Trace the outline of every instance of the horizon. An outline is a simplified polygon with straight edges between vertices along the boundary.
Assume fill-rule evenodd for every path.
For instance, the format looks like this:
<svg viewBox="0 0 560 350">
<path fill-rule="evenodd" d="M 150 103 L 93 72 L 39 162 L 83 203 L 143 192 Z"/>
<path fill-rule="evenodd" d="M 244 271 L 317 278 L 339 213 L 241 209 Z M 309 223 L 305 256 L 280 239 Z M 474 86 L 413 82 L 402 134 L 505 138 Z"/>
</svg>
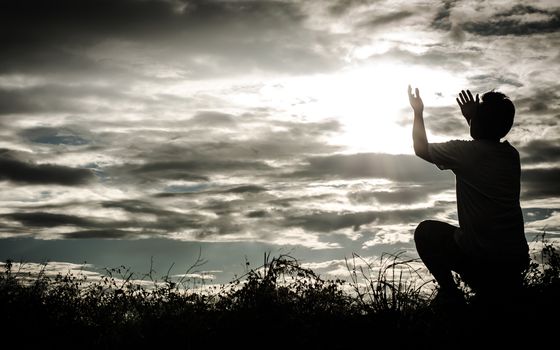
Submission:
<svg viewBox="0 0 560 350">
<path fill-rule="evenodd" d="M 369 259 L 402 250 L 414 258 L 413 230 L 421 220 L 435 219 L 457 224 L 454 175 L 414 156 L 412 145 L 412 114 L 406 92 L 408 84 L 420 89 L 425 105 L 426 126 L 430 143 L 471 137 L 455 99 L 462 89 L 481 94 L 493 90 L 507 94 L 516 107 L 515 125 L 505 139 L 520 152 L 522 169 L 521 200 L 528 240 L 545 232 L 556 241 L 560 230 L 560 102 L 558 78 L 560 74 L 560 7 L 553 1 L 518 2 L 420 1 L 226 1 L 137 0 L 55 1 L 4 2 L 0 6 L 2 35 L 0 61 L 0 259 L 29 262 L 59 261 L 62 273 L 69 265 L 87 262 L 93 270 L 124 265 L 141 274 L 148 271 L 152 259 L 162 274 L 174 263 L 174 274 L 191 265 L 200 251 L 207 262 L 201 269 L 216 283 L 227 283 L 247 268 L 260 266 L 264 252 L 274 255 L 288 253 L 326 277 L 341 277 L 345 258 L 355 253 Z"/>
</svg>

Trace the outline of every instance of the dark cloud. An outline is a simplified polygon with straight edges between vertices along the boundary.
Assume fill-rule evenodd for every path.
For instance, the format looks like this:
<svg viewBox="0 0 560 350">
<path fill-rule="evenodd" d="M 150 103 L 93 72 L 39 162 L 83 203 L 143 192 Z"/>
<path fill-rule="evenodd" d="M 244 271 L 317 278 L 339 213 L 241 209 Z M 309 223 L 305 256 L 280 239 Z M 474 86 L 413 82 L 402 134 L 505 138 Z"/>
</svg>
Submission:
<svg viewBox="0 0 560 350">
<path fill-rule="evenodd" d="M 487 74 L 480 74 L 468 77 L 469 82 L 469 86 L 471 86 L 471 90 L 475 91 L 489 87 L 495 87 L 488 90 L 491 90 L 497 87 L 504 86 L 508 86 L 513 87 L 517 89 L 525 85 L 520 81 L 518 76 L 513 74 L 509 74 L 509 76 L 499 72 L 494 72 Z M 488 91 L 480 91 L 479 94 L 481 95 Z"/>
<path fill-rule="evenodd" d="M 467 32 L 483 36 L 501 36 L 506 35 L 523 36 L 535 34 L 550 33 L 557 32 L 560 28 L 560 10 L 547 10 L 541 9 L 528 5 L 516 5 L 506 11 L 495 13 L 488 21 L 482 22 L 473 21 L 462 23 L 462 28 Z M 523 18 L 523 15 L 537 14 L 546 16 L 546 19 L 534 20 Z"/>
<path fill-rule="evenodd" d="M 266 187 L 255 185 L 242 185 L 233 187 L 227 186 L 213 186 L 212 189 L 208 189 L 211 184 L 206 185 L 204 184 L 196 184 L 198 185 L 182 186 L 175 186 L 169 189 L 168 192 L 160 193 L 154 195 L 155 198 L 190 197 L 205 197 L 228 194 L 234 193 L 237 194 L 255 194 L 268 191 Z"/>
<path fill-rule="evenodd" d="M 473 34 L 484 36 L 502 36 L 507 35 L 522 36 L 536 34 L 557 32 L 560 27 L 560 11 L 556 9 L 550 10 L 541 9 L 528 5 L 516 5 L 507 10 L 494 13 L 485 21 L 468 20 L 455 23 L 451 20 L 451 12 L 455 4 L 459 1 L 453 0 L 451 1 L 442 1 L 443 5 L 438 11 L 431 24 L 433 28 L 453 32 L 453 31 L 460 32 L 464 31 Z M 546 19 L 533 19 L 523 16 L 537 14 L 546 17 Z"/>
<path fill-rule="evenodd" d="M 123 200 L 117 201 L 102 202 L 101 206 L 105 208 L 119 208 L 140 218 L 146 215 L 154 215 L 156 219 L 147 222 L 143 221 L 127 221 L 119 223 L 115 223 L 111 226 L 106 226 L 119 228 L 132 227 L 154 232 L 151 234 L 164 234 L 168 232 L 174 232 L 183 229 L 201 228 L 207 219 L 204 215 L 193 212 L 185 213 L 166 209 L 165 207 L 142 200 Z"/>
<path fill-rule="evenodd" d="M 373 223 L 382 224 L 396 223 L 399 224 L 420 220 L 434 214 L 434 209 L 408 209 L 388 211 L 346 212 L 348 213 L 330 212 L 321 212 L 305 215 L 290 216 L 285 218 L 285 226 L 296 226 L 301 227 L 307 230 L 319 232 L 329 232 L 344 228 L 353 227 L 356 231 L 362 225 Z"/>
<path fill-rule="evenodd" d="M 371 2 L 368 0 L 336 0 L 329 3 L 327 9 L 330 14 L 335 16 L 339 16 L 343 15 L 347 13 L 352 9 L 359 6 L 368 4 Z"/>
<path fill-rule="evenodd" d="M 95 230 L 84 230 L 65 233 L 63 235 L 64 238 L 71 239 L 95 239 L 99 238 L 104 239 L 123 239 L 138 238 L 138 233 L 134 232 L 121 230 L 117 229 L 97 229 Z"/>
<path fill-rule="evenodd" d="M 48 127 L 34 127 L 22 130 L 19 135 L 28 141 L 35 143 L 58 145 L 68 145 L 75 146 L 84 145 L 89 143 L 88 139 L 82 136 L 81 132 L 64 127 L 60 128 Z"/>
<path fill-rule="evenodd" d="M 451 107 L 447 106 L 443 107 L 426 107 L 425 112 L 425 123 L 427 130 L 435 134 L 440 135 L 452 136 L 456 137 L 468 135 L 469 130 L 469 126 L 462 115 L 459 106 L 455 105 Z M 406 127 L 412 125 L 412 120 L 409 116 L 399 120 L 398 119 L 398 124 Z"/>
<path fill-rule="evenodd" d="M 246 201 L 239 199 L 229 200 L 225 200 L 213 197 L 207 200 L 205 204 L 199 207 L 198 209 L 211 211 L 220 216 L 227 215 L 238 212 L 242 210 L 248 206 Z"/>
<path fill-rule="evenodd" d="M 560 139 L 550 140 L 536 139 L 529 142 L 523 146 L 518 148 L 521 155 L 522 164 L 549 163 L 556 163 L 560 162 Z"/>
<path fill-rule="evenodd" d="M 390 24 L 394 24 L 394 22 L 397 22 L 412 16 L 415 14 L 410 11 L 405 10 L 403 11 L 396 11 L 391 13 L 380 15 L 374 14 L 368 15 L 369 19 L 362 21 L 358 24 L 359 27 L 363 27 L 371 29 Z"/>
<path fill-rule="evenodd" d="M 137 214 L 152 214 L 160 216 L 174 215 L 178 213 L 167 210 L 161 208 L 153 204 L 140 200 L 131 200 L 112 201 L 102 202 L 101 205 L 104 208 L 119 208 L 124 210 L 130 213 Z"/>
<path fill-rule="evenodd" d="M 86 227 L 97 226 L 97 224 L 90 220 L 71 215 L 53 213 L 43 212 L 33 212 L 25 213 L 22 212 L 18 213 L 2 214 L 3 217 L 20 223 L 23 225 L 33 227 L 46 227 L 69 226 L 67 225 Z"/>
<path fill-rule="evenodd" d="M 273 168 L 263 162 L 234 160 L 205 160 L 201 159 L 199 160 L 171 161 L 167 162 L 152 162 L 134 168 L 133 172 L 144 173 L 160 173 L 180 171 L 179 172 L 185 171 L 197 173 L 206 173 L 242 170 L 271 170 Z"/>
<path fill-rule="evenodd" d="M 213 174 L 220 174 L 226 172 L 231 175 L 234 174 L 250 173 L 259 176 L 275 169 L 262 161 L 257 161 L 233 159 L 215 159 L 209 158 L 205 159 L 204 155 L 198 156 L 186 154 L 178 158 L 192 158 L 183 160 L 156 161 L 158 152 L 157 150 L 154 154 L 148 154 L 144 159 L 145 163 L 140 165 L 136 164 L 128 164 L 112 166 L 103 169 L 103 173 L 111 177 L 111 181 L 144 183 L 155 182 L 163 180 L 178 180 L 200 182 L 205 182 L 210 181 Z M 173 158 L 177 159 L 177 154 L 182 154 L 175 152 L 166 154 L 166 158 Z M 180 147 L 179 150 L 183 150 L 186 148 Z M 185 192 L 183 191 L 170 191 L 173 192 Z"/>
<path fill-rule="evenodd" d="M 222 236 L 242 232 L 245 227 L 245 225 L 239 223 L 228 213 L 221 213 L 218 218 L 210 221 L 203 227 L 198 230 L 196 234 L 197 238 L 205 238 L 217 235 Z"/>
<path fill-rule="evenodd" d="M 560 182 L 557 180 L 560 179 L 560 168 L 538 168 L 536 169 L 530 169 L 522 170 L 521 177 L 522 184 L 521 186 L 522 190 L 521 199 L 539 199 L 556 197 L 560 196 Z"/>
<path fill-rule="evenodd" d="M 458 106 L 456 107 L 438 107 L 426 108 L 426 113 L 427 117 L 425 121 L 427 129 L 436 134 L 451 136 L 462 136 L 469 133 L 469 126 L 462 115 Z"/>
<path fill-rule="evenodd" d="M 198 125 L 187 120 L 184 126 L 190 128 L 186 131 L 174 131 L 172 126 L 164 133 L 159 136 L 165 138 L 167 142 L 154 142 L 154 132 L 150 130 L 140 130 L 135 133 L 134 143 L 130 148 L 140 149 L 139 153 L 129 156 L 137 158 L 138 162 L 160 163 L 165 161 L 176 162 L 179 157 L 185 160 L 208 164 L 211 168 L 221 168 L 221 164 L 225 166 L 233 160 L 247 161 L 263 170 L 264 164 L 258 165 L 257 161 L 273 159 L 274 160 L 299 157 L 309 154 L 321 154 L 332 153 L 342 147 L 329 144 L 329 136 L 342 131 L 342 126 L 339 121 L 331 120 L 316 122 L 283 121 L 273 119 L 267 115 L 250 115 L 242 114 L 232 117 L 236 124 L 226 127 L 231 130 L 235 127 L 252 131 L 246 134 L 240 132 L 236 135 L 222 134 L 223 129 Z M 113 142 L 122 141 L 122 133 L 115 133 L 106 138 Z M 244 163 L 238 165 L 241 167 L 252 164 Z"/>
<path fill-rule="evenodd" d="M 236 124 L 233 115 L 212 111 L 206 111 L 198 113 L 190 119 L 190 123 L 191 122 L 196 125 L 201 125 L 211 127 L 230 127 Z"/>
<path fill-rule="evenodd" d="M 557 210 L 556 209 L 540 208 L 536 208 L 533 207 L 529 208 L 522 208 L 524 219 L 525 222 L 540 221 L 551 217 Z"/>
<path fill-rule="evenodd" d="M 457 1 L 458 0 L 443 0 L 441 6 L 436 13 L 435 17 L 433 19 L 431 24 L 433 28 L 444 30 L 451 30 L 452 24 L 450 19 L 451 11 Z"/>
<path fill-rule="evenodd" d="M 124 43 L 153 62 L 172 66 L 185 77 L 206 76 L 214 74 L 224 75 L 224 67 L 229 67 L 229 71 L 257 67 L 282 71 L 315 71 L 331 67 L 340 61 L 337 57 L 324 54 L 310 47 L 321 43 L 321 34 L 304 28 L 303 22 L 306 17 L 297 3 L 281 1 L 240 1 L 194 0 L 190 2 L 118 0 L 86 0 L 82 1 L 58 0 L 48 2 L 32 0 L 24 2 L 3 2 L 0 6 L 0 35 L 3 55 L 0 59 L 0 71 L 5 72 L 33 71 L 47 73 L 61 70 L 61 65 L 66 66 L 62 71 L 99 71 L 109 74 L 115 70 L 131 72 L 145 64 L 141 59 L 132 60 L 133 64 L 124 64 L 119 59 L 102 61 L 88 56 L 88 48 L 100 47 L 104 44 L 112 45 L 118 51 L 120 46 L 115 43 Z M 201 61 L 202 55 L 208 59 Z"/>
<path fill-rule="evenodd" d="M 479 48 L 467 46 L 459 48 L 454 48 L 452 52 L 446 45 L 438 44 L 428 47 L 423 53 L 416 53 L 397 47 L 391 49 L 383 53 L 370 56 L 368 59 L 373 63 L 380 61 L 397 61 L 406 64 L 410 64 L 434 67 L 447 69 L 454 72 L 463 72 L 469 69 L 468 62 L 483 57 L 484 53 Z"/>
<path fill-rule="evenodd" d="M 106 101 L 113 101 L 132 100 L 134 97 L 124 97 L 124 95 L 113 87 L 109 88 L 105 88 L 92 86 L 85 84 L 70 84 L 66 85 L 58 84 L 49 84 L 41 85 L 25 88 L 17 88 L 9 89 L 0 87 L 0 114 L 19 114 L 65 112 L 71 113 L 76 112 L 85 112 L 100 109 L 101 106 L 88 104 L 86 99 L 95 98 Z"/>
<path fill-rule="evenodd" d="M 73 238 L 101 238 L 138 237 L 139 233 L 151 236 L 159 236 L 186 229 L 201 229 L 205 227 L 211 227 L 213 218 L 209 218 L 201 214 L 177 212 L 143 200 L 124 200 L 86 204 L 90 211 L 95 212 L 98 208 L 121 209 L 126 212 L 132 214 L 133 219 L 127 220 L 95 219 L 69 214 L 62 214 L 83 207 L 83 203 L 72 203 L 42 206 L 32 206 L 22 209 L 34 209 L 39 211 L 16 212 L 0 215 L 5 220 L 17 222 L 29 228 L 29 233 L 33 233 L 33 229 L 72 226 L 80 229 L 75 232 L 61 234 Z M 148 214 L 152 219 L 147 221 L 143 220 Z M 50 209 L 50 212 L 40 210 Z M 134 231 L 128 231 L 124 229 L 131 229 Z"/>
<path fill-rule="evenodd" d="M 246 214 L 246 217 L 251 218 L 261 218 L 266 217 L 269 215 L 267 211 L 263 210 L 258 210 L 254 211 L 251 211 Z"/>
<path fill-rule="evenodd" d="M 347 194 L 348 199 L 353 203 L 358 204 L 371 204 L 375 203 L 388 204 L 402 204 L 404 203 L 411 204 L 427 200 L 431 194 L 434 194 L 450 188 L 449 184 L 441 183 L 443 184 L 428 184 L 417 186 L 411 186 L 405 187 L 393 186 L 391 191 L 352 191 Z"/>
<path fill-rule="evenodd" d="M 316 201 L 322 202 L 334 199 L 335 195 L 326 193 L 328 194 L 312 195 L 303 195 L 299 197 L 287 197 L 269 200 L 268 203 L 283 208 L 287 208 L 291 207 L 295 203 L 307 203 L 311 202 Z"/>
<path fill-rule="evenodd" d="M 363 154 L 341 155 L 343 154 L 328 156 L 307 158 L 308 164 L 303 169 L 287 175 L 291 177 L 312 178 L 320 178 L 324 179 L 333 178 L 343 178 L 347 179 L 362 178 L 383 178 L 395 181 L 431 182 L 438 181 L 451 182 L 453 178 L 451 173 L 439 171 L 436 167 L 412 155 L 395 155 L 375 153 L 361 153 Z"/>
<path fill-rule="evenodd" d="M 43 42 L 36 42 L 35 44 L 23 42 L 11 43 L 6 41 L 2 41 L 2 45 L 3 55 L 0 56 L 0 73 L 7 74 L 27 74 L 53 76 L 59 78 L 63 76 L 72 76 L 74 77 L 87 75 L 95 77 L 106 75 L 110 75 L 115 79 L 114 82 L 129 75 L 126 68 L 117 66 L 114 62 L 102 61 L 87 57 L 84 53 L 76 52 L 76 49 L 67 49 L 60 47 L 54 47 L 48 44 L 50 40 L 47 39 Z M 6 23 L 4 22 L 4 26 L 0 25 L 3 29 Z M 79 39 L 75 40 L 79 43 Z"/>
<path fill-rule="evenodd" d="M 261 192 L 266 191 L 266 188 L 261 186 L 251 185 L 243 185 L 245 186 L 240 186 L 232 188 L 226 191 L 228 193 L 257 193 Z"/>
<path fill-rule="evenodd" d="M 233 118 L 240 129 L 248 129 L 252 131 L 249 135 L 236 136 L 212 134 L 215 129 L 210 127 L 199 135 L 190 136 L 181 131 L 171 130 L 158 134 L 149 129 L 136 131 L 133 138 L 125 137 L 119 132 L 91 135 L 91 138 L 97 140 L 97 144 L 108 143 L 120 146 L 118 156 L 126 155 L 128 162 L 124 164 L 116 164 L 99 169 L 100 175 L 109 182 L 114 183 L 139 184 L 143 185 L 162 183 L 168 180 L 192 181 L 202 183 L 211 181 L 214 176 L 227 173 L 231 176 L 247 176 L 266 177 L 282 171 L 286 172 L 293 168 L 293 164 L 298 162 L 299 158 L 314 154 L 328 154 L 342 147 L 329 144 L 328 136 L 339 131 L 341 127 L 339 122 L 329 120 L 321 122 L 306 122 L 267 120 L 266 116 L 253 117 L 240 115 Z M 168 188 L 159 196 L 163 197 L 184 196 L 186 192 L 199 192 L 200 188 L 195 191 L 175 186 Z M 246 178 L 238 183 L 247 183 Z M 281 166 L 276 165 L 279 160 Z"/>
<path fill-rule="evenodd" d="M 72 186 L 83 185 L 93 181 L 95 177 L 90 169 L 75 168 L 52 164 L 34 164 L 30 162 L 23 161 L 13 157 L 9 151 L 4 150 L 0 152 L 0 180 L 5 180 L 23 184 L 38 185 L 44 185 L 48 184 Z"/>
<path fill-rule="evenodd" d="M 540 115 L 560 112 L 560 106 L 557 104 L 560 99 L 560 95 L 557 90 L 560 89 L 560 84 L 556 84 L 551 86 L 547 86 L 546 88 L 538 87 L 528 96 L 521 96 L 514 101 L 518 111 L 522 113 L 527 113 Z"/>
</svg>

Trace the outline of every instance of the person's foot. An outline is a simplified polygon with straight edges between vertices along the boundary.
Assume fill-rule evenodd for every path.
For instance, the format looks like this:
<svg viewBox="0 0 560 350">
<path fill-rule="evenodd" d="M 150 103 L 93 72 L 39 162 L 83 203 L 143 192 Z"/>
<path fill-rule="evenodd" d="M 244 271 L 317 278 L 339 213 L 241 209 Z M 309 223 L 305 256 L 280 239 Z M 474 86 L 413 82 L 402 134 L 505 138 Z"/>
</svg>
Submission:
<svg viewBox="0 0 560 350">
<path fill-rule="evenodd" d="M 450 309 L 450 308 L 454 309 L 459 308 L 466 306 L 466 302 L 463 293 L 458 289 L 440 289 L 435 297 L 432 299 L 431 304 L 433 307 L 440 308 Z"/>
</svg>

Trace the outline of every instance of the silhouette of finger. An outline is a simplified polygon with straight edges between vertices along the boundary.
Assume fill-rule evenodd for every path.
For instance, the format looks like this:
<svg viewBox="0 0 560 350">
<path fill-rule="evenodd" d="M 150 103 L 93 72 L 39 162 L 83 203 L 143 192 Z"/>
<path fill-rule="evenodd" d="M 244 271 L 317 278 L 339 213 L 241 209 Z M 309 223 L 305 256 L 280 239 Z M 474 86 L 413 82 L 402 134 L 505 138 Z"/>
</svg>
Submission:
<svg viewBox="0 0 560 350">
<path fill-rule="evenodd" d="M 479 101 L 479 94 L 476 94 L 476 102 L 478 105 Z"/>
<path fill-rule="evenodd" d="M 460 100 L 458 99 L 460 98 L 456 98 L 456 100 L 459 106 L 462 108 L 463 105 L 462 104 Z"/>
<path fill-rule="evenodd" d="M 420 98 L 419 90 L 417 87 L 415 90 L 416 98 Z"/>
<path fill-rule="evenodd" d="M 474 99 L 470 91 L 471 90 L 467 90 L 467 94 L 468 94 L 469 101 L 474 101 Z"/>
<path fill-rule="evenodd" d="M 464 94 L 464 93 L 463 89 L 459 95 L 460 98 L 462 103 L 465 104 L 466 102 L 465 98 L 463 94 Z"/>
</svg>

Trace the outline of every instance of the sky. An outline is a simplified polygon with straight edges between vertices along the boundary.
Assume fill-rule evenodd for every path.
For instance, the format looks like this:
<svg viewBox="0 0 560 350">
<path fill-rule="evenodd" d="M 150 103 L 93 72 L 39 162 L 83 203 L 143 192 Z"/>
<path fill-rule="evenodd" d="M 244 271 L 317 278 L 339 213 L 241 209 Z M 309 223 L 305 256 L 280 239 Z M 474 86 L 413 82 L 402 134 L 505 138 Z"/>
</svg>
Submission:
<svg viewBox="0 0 560 350">
<path fill-rule="evenodd" d="M 434 219 L 457 224 L 454 176 L 416 157 L 412 148 L 412 115 L 406 92 L 408 84 L 419 88 L 425 104 L 425 121 L 430 143 L 469 138 L 469 130 L 454 99 L 463 88 L 480 94 L 494 89 L 509 95 L 516 108 L 515 125 L 506 138 L 521 154 L 522 170 L 521 199 L 528 241 L 545 232 L 553 238 L 560 234 L 560 7 L 557 1 L 509 1 L 225 0 L 53 0 L 13 0 L 0 3 L 0 259 L 39 263 L 52 260 L 60 270 L 86 263 L 89 270 L 124 265 L 141 274 L 152 268 L 161 273 L 181 274 L 200 256 L 207 262 L 196 272 L 219 284 L 263 263 L 264 255 L 290 254 L 325 277 L 342 276 L 346 270 L 345 259 L 355 254 L 370 259 L 401 251 L 415 258 L 413 230 L 421 220 Z"/>
</svg>

